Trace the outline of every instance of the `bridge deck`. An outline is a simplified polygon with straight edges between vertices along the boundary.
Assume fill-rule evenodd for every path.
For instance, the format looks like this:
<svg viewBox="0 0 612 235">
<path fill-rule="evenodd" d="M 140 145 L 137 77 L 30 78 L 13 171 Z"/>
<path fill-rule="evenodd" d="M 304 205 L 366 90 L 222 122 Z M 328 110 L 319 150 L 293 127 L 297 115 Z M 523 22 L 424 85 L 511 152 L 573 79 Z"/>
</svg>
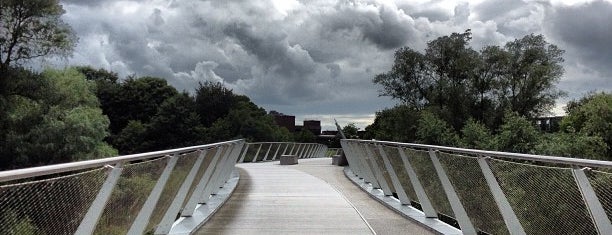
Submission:
<svg viewBox="0 0 612 235">
<path fill-rule="evenodd" d="M 240 171 L 241 177 L 235 192 L 228 202 L 199 230 L 198 234 L 357 234 L 431 234 L 429 231 L 398 215 L 372 199 L 349 181 L 342 173 L 342 168 L 330 165 L 331 159 L 300 159 L 299 165 L 291 166 L 281 166 L 276 162 L 237 164 Z"/>
</svg>

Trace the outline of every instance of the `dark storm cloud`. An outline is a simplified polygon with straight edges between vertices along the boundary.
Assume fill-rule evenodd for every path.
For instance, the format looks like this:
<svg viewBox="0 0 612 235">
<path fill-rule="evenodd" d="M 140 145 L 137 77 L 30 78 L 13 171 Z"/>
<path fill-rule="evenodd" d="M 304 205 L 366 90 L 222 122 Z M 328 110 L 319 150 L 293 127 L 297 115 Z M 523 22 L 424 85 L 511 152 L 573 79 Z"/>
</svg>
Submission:
<svg viewBox="0 0 612 235">
<path fill-rule="evenodd" d="M 389 70 L 393 62 L 393 50 L 405 46 L 423 51 L 427 42 L 441 36 L 472 29 L 472 46 L 479 48 L 484 45 L 500 45 L 529 33 L 544 34 L 548 39 L 566 50 L 566 75 L 559 85 L 573 96 L 594 86 L 610 90 L 612 48 L 608 42 L 612 35 L 610 27 L 612 12 L 611 3 L 600 1 L 569 6 L 530 0 L 488 0 L 477 4 L 447 0 L 423 1 L 335 0 L 267 0 L 257 1 L 239 0 L 217 1 L 184 0 L 178 1 L 148 0 L 106 0 L 100 1 L 64 0 L 64 20 L 72 26 L 80 40 L 70 64 L 88 65 L 113 70 L 121 75 L 156 76 L 165 78 L 180 90 L 192 91 L 201 81 L 220 81 L 237 93 L 249 95 L 258 105 L 285 113 L 326 115 L 335 114 L 366 116 L 395 104 L 386 97 L 377 97 L 377 87 L 370 82 L 375 75 Z"/>
<path fill-rule="evenodd" d="M 381 49 L 393 49 L 404 45 L 408 39 L 410 39 L 413 33 L 411 26 L 411 22 L 406 18 L 399 14 L 397 10 L 383 5 L 367 5 L 356 7 L 352 4 L 338 4 L 333 14 L 323 15 L 319 22 L 333 32 L 343 31 L 358 30 L 361 34 L 363 38 L 373 43 Z"/>
<path fill-rule="evenodd" d="M 480 20 L 484 21 L 491 20 L 502 17 L 510 13 L 515 10 L 519 9 L 527 5 L 523 0 L 490 0 L 481 3 L 475 6 L 474 10 Z"/>
<path fill-rule="evenodd" d="M 574 6 L 556 8 L 547 20 L 551 23 L 549 27 L 553 37 L 562 42 L 568 48 L 568 56 L 577 56 L 582 59 L 576 62 L 583 64 L 592 66 L 603 72 L 612 80 L 612 48 L 612 3 L 601 1 L 595 1 L 590 3 Z"/>
</svg>

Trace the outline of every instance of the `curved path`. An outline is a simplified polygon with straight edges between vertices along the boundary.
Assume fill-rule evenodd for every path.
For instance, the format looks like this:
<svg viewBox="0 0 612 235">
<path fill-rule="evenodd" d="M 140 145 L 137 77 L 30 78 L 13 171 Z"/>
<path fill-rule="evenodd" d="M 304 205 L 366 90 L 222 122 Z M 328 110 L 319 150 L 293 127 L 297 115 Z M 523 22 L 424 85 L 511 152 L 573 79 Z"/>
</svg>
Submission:
<svg viewBox="0 0 612 235">
<path fill-rule="evenodd" d="M 299 165 L 289 166 L 281 166 L 276 162 L 238 164 L 237 167 L 240 171 L 240 180 L 234 194 L 206 224 L 196 234 L 352 234 L 432 234 L 428 230 L 400 216 L 372 199 L 364 192 L 354 185 L 343 175 L 342 167 L 332 166 L 328 157 L 324 159 L 300 159 Z"/>
</svg>

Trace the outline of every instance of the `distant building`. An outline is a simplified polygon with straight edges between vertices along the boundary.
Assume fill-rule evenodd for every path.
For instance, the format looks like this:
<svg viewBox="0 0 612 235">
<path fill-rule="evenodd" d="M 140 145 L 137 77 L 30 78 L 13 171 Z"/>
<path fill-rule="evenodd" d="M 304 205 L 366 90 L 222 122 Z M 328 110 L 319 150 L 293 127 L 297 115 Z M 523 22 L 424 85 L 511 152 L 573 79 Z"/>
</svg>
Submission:
<svg viewBox="0 0 612 235">
<path fill-rule="evenodd" d="M 549 132 L 555 132 L 559 131 L 560 125 L 560 123 L 564 116 L 553 116 L 551 117 L 541 117 L 533 119 L 533 124 L 542 131 Z"/>
<path fill-rule="evenodd" d="M 268 113 L 273 116 L 276 124 L 279 126 L 287 128 L 290 132 L 294 133 L 295 132 L 299 132 L 303 129 L 309 130 L 316 136 L 321 135 L 321 124 L 320 120 L 304 120 L 302 125 L 295 125 L 295 116 L 290 115 L 286 115 L 282 113 L 273 110 Z"/>
<path fill-rule="evenodd" d="M 320 120 L 304 120 L 303 123 L 303 128 L 310 131 L 316 136 L 320 135 L 321 133 L 321 124 Z"/>
</svg>

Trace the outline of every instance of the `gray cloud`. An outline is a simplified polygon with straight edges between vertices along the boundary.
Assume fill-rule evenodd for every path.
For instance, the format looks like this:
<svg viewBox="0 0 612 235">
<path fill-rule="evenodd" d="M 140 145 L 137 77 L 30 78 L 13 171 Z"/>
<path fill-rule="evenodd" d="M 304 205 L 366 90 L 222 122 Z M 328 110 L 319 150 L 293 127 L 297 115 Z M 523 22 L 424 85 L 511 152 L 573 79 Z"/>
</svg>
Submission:
<svg viewBox="0 0 612 235">
<path fill-rule="evenodd" d="M 163 77 L 180 90 L 192 91 L 200 81 L 221 81 L 238 93 L 247 95 L 264 108 L 308 117 L 334 114 L 359 117 L 367 116 L 395 103 L 385 97 L 378 97 L 377 89 L 370 80 L 377 74 L 389 70 L 393 62 L 393 50 L 405 46 L 423 51 L 427 42 L 441 36 L 471 28 L 473 33 L 472 45 L 476 48 L 486 45 L 502 45 L 506 42 L 530 33 L 543 34 L 552 42 L 566 50 L 566 74 L 560 84 L 561 88 L 569 91 L 571 98 L 594 88 L 610 90 L 612 73 L 612 46 L 606 41 L 611 37 L 612 8 L 609 2 L 598 1 L 568 6 L 558 5 L 544 1 L 502 0 L 487 0 L 477 5 L 446 0 L 439 0 L 420 3 L 401 1 L 300 0 L 291 6 L 284 5 L 293 2 L 231 0 L 227 1 L 202 1 L 198 0 L 166 1 L 151 0 L 125 1 L 108 0 L 102 1 L 62 0 L 66 13 L 63 19 L 72 26 L 80 39 L 70 64 L 86 64 L 116 71 L 122 76 L 130 75 Z"/>
</svg>

